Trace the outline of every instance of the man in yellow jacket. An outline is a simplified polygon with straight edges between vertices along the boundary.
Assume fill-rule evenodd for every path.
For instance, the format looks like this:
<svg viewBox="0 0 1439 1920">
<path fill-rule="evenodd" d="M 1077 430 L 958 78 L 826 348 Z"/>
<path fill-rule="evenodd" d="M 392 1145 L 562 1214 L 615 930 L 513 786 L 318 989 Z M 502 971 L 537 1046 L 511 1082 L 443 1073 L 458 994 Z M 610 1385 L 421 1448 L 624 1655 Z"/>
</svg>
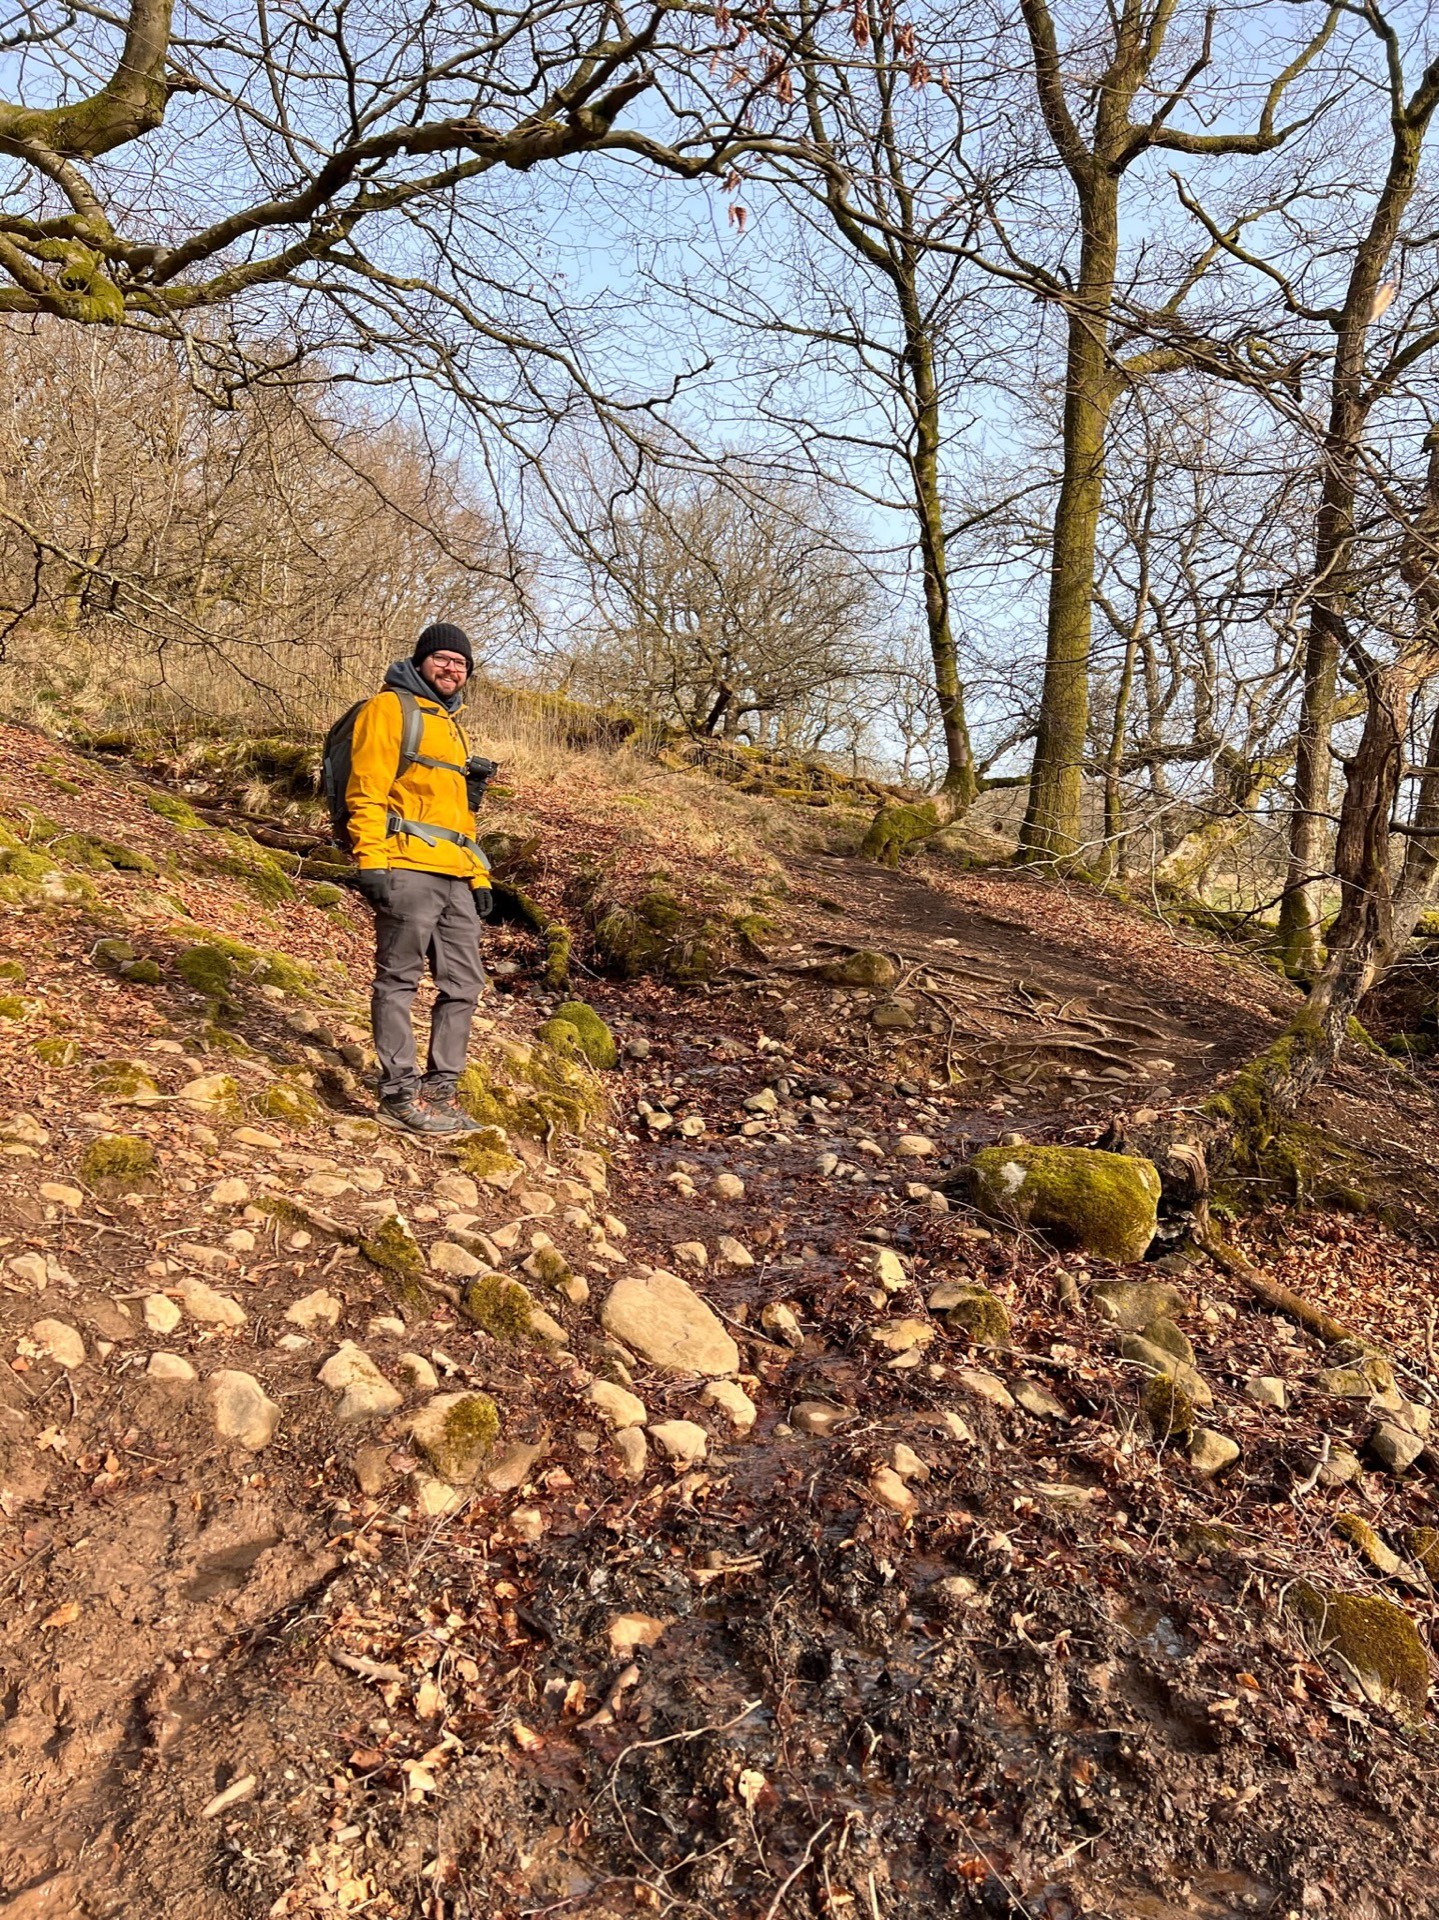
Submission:
<svg viewBox="0 0 1439 1920">
<path fill-rule="evenodd" d="M 370 1010 L 380 1070 L 378 1118 L 390 1127 L 426 1135 L 457 1134 L 474 1126 L 456 1102 L 456 1083 L 465 1066 L 471 1023 L 485 979 L 479 955 L 480 920 L 491 908 L 488 863 L 476 840 L 475 809 L 493 765 L 475 760 L 456 716 L 474 663 L 470 642 L 458 626 L 438 622 L 424 629 L 411 657 L 389 667 L 382 691 L 362 706 L 354 720 L 350 773 L 345 789 L 350 841 L 359 868 L 357 885 L 376 912 L 376 970 Z M 411 1007 L 427 964 L 436 985 L 426 1073 L 419 1075 Z"/>
</svg>

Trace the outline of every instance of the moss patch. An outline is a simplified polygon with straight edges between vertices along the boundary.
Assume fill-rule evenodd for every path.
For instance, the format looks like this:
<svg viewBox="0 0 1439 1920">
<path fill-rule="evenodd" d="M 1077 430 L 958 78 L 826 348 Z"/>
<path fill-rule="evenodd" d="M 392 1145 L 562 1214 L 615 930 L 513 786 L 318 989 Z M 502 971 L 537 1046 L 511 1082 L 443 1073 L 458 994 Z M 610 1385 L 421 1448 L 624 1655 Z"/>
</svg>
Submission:
<svg viewBox="0 0 1439 1920">
<path fill-rule="evenodd" d="M 880 808 L 861 843 L 861 856 L 897 868 L 901 856 L 908 848 L 934 836 L 947 821 L 941 819 L 940 810 L 932 801 L 913 804 L 885 805 Z"/>
<path fill-rule="evenodd" d="M 264 1089 L 255 1099 L 255 1110 L 259 1116 L 281 1122 L 296 1128 L 311 1126 L 320 1117 L 321 1106 L 314 1094 L 304 1087 L 288 1081 L 277 1081 Z"/>
<path fill-rule="evenodd" d="M 230 956 L 215 945 L 201 944 L 186 949 L 179 953 L 175 962 L 176 970 L 185 984 L 208 998 L 223 1000 L 229 997 L 235 971 Z"/>
<path fill-rule="evenodd" d="M 522 1163 L 509 1149 L 507 1136 L 501 1127 L 487 1124 L 463 1139 L 460 1144 L 457 1159 L 462 1169 L 478 1179 L 503 1186 L 522 1170 Z"/>
<path fill-rule="evenodd" d="M 1320 1653 L 1331 1655 L 1372 1703 L 1401 1707 L 1416 1717 L 1424 1711 L 1431 1674 L 1427 1652 L 1412 1618 L 1397 1604 L 1378 1596 L 1362 1596 L 1317 1588 L 1306 1582 L 1299 1582 L 1290 1590 L 1289 1603 L 1303 1621 Z"/>
<path fill-rule="evenodd" d="M 152 1143 L 141 1136 L 115 1135 L 95 1140 L 84 1150 L 78 1169 L 81 1179 L 93 1188 L 115 1191 L 132 1191 L 153 1183 L 156 1171 L 156 1155 Z"/>
<path fill-rule="evenodd" d="M 56 838 L 51 844 L 51 853 L 64 865 L 94 872 L 113 871 L 132 872 L 152 877 L 157 871 L 156 864 L 145 855 L 118 842 L 85 833 L 69 833 Z"/>
<path fill-rule="evenodd" d="M 966 1168 L 974 1205 L 996 1220 L 1039 1231 L 1113 1262 L 1141 1260 L 1155 1233 L 1161 1177 L 1150 1160 L 1087 1149 L 1044 1146 L 982 1148 Z"/>
<path fill-rule="evenodd" d="M 566 1023 L 577 1032 L 581 1052 L 592 1067 L 604 1070 L 615 1068 L 618 1060 L 618 1049 L 608 1025 L 594 1009 L 582 1001 L 569 1000 L 557 1007 L 552 1017 L 554 1021 Z"/>
<path fill-rule="evenodd" d="M 200 831 L 205 824 L 191 806 L 178 796 L 160 791 L 150 791 L 145 796 L 145 803 L 150 811 L 184 831 Z"/>
<path fill-rule="evenodd" d="M 499 1438 L 500 1418 L 494 1402 L 482 1392 L 436 1396 L 411 1422 L 410 1442 L 438 1476 L 451 1484 L 462 1485 L 472 1481 Z"/>
<path fill-rule="evenodd" d="M 28 1010 L 27 1003 L 17 995 L 9 994 L 0 994 L 0 1020 L 19 1021 L 26 1017 Z"/>
<path fill-rule="evenodd" d="M 1182 1383 L 1167 1375 L 1156 1374 L 1146 1382 L 1141 1397 L 1141 1409 L 1152 1434 L 1160 1441 L 1187 1436 L 1194 1428 L 1198 1416 L 1194 1400 Z"/>
<path fill-rule="evenodd" d="M 149 1101 L 159 1097 L 159 1090 L 155 1081 L 140 1063 L 127 1059 L 119 1058 L 98 1063 L 95 1070 L 96 1091 L 113 1100 L 130 1101 Z"/>
<path fill-rule="evenodd" d="M 978 1285 L 965 1285 L 947 1291 L 941 1311 L 946 1322 L 952 1329 L 965 1335 L 977 1345 L 1000 1346 L 1008 1343 L 1011 1330 L 1010 1314 L 1003 1301 L 989 1289 Z"/>
<path fill-rule="evenodd" d="M 0 981 L 9 985 L 24 986 L 29 978 L 24 964 L 17 960 L 0 960 Z"/>
<path fill-rule="evenodd" d="M 35 1042 L 34 1049 L 36 1056 L 44 1065 L 55 1068 L 64 1068 L 74 1065 L 80 1055 L 80 1046 L 75 1040 L 57 1036 L 51 1036 Z"/>
<path fill-rule="evenodd" d="M 476 1276 L 465 1288 L 460 1305 L 466 1317 L 496 1339 L 507 1341 L 523 1339 L 529 1335 L 534 1302 L 527 1288 L 519 1281 L 494 1271 Z"/>
<path fill-rule="evenodd" d="M 201 855 L 203 866 L 237 880 L 263 905 L 272 907 L 288 903 L 296 898 L 295 886 L 283 867 L 257 843 L 241 835 L 226 831 L 219 834 L 225 850 L 221 853 Z"/>
<path fill-rule="evenodd" d="M 606 1112 L 605 1096 L 595 1073 L 587 1064 L 549 1047 L 508 1043 L 473 1061 L 459 1081 L 457 1092 L 462 1106 L 480 1124 L 543 1139 L 558 1131 L 580 1135 Z"/>
<path fill-rule="evenodd" d="M 310 886 L 307 896 L 311 905 L 322 910 L 329 910 L 338 907 L 345 898 L 345 889 L 325 882 Z"/>
</svg>

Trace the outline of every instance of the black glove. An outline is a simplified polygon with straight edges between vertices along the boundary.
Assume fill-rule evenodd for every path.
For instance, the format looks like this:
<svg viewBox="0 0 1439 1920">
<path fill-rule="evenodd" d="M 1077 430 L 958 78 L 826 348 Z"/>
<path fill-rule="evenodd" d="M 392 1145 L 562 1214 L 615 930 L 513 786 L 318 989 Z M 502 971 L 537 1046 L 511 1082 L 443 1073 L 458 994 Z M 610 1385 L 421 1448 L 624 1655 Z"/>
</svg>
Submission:
<svg viewBox="0 0 1439 1920">
<path fill-rule="evenodd" d="M 477 915 L 482 919 L 488 919 L 493 912 L 494 898 L 492 890 L 488 887 L 477 887 L 472 889 Z"/>
<path fill-rule="evenodd" d="M 484 799 L 488 784 L 498 771 L 498 764 L 481 756 L 472 756 L 465 764 L 464 773 L 468 806 L 472 812 L 477 812 Z"/>
<path fill-rule="evenodd" d="M 359 869 L 355 877 L 355 885 L 361 894 L 377 912 L 388 911 L 392 903 L 392 877 L 389 869 Z"/>
</svg>

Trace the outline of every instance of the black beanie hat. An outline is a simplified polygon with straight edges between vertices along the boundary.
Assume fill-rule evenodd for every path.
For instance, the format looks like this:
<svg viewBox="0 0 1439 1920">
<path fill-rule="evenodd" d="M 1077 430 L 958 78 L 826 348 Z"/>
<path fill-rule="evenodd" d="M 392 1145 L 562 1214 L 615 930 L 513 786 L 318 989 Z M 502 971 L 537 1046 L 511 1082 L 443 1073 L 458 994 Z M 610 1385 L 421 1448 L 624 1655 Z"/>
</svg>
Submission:
<svg viewBox="0 0 1439 1920">
<path fill-rule="evenodd" d="M 457 653 L 463 657 L 469 670 L 473 673 L 474 663 L 470 640 L 459 626 L 444 622 L 437 622 L 426 627 L 420 635 L 411 657 L 413 664 L 418 665 L 430 656 L 441 651 Z"/>
</svg>

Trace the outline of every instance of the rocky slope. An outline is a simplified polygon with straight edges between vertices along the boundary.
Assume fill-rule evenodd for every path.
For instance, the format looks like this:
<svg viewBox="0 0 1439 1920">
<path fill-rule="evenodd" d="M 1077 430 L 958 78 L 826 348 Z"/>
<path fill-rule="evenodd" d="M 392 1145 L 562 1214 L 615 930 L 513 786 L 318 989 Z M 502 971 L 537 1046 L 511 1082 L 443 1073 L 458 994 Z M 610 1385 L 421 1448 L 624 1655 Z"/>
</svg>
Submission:
<svg viewBox="0 0 1439 1920">
<path fill-rule="evenodd" d="M 975 1212 L 960 1170 L 996 1143 L 999 1188 L 1018 1187 L 1035 1145 L 1090 1149 L 1114 1118 L 1183 1108 L 1276 1028 L 1287 1002 L 1281 982 L 1111 903 L 1005 874 L 882 874 L 785 825 L 775 920 L 703 991 L 645 976 L 584 984 L 620 1045 L 614 1067 L 585 1019 L 534 987 L 544 953 L 522 926 L 501 929 L 470 1094 L 491 1130 L 443 1153 L 377 1132 L 366 1094 L 364 912 L 137 778 L 12 729 L 0 736 L 0 1054 L 9 1090 L 0 1127 L 0 1883 L 4 1915 L 754 1915 L 1399 1915 L 1439 1904 L 1427 1722 L 1434 1474 L 1424 1173 L 1438 1131 L 1430 1088 L 1374 1058 L 1347 1067 L 1315 1119 L 1394 1201 L 1383 1216 L 1245 1204 L 1249 1252 L 1363 1336 L 1338 1354 L 1167 1244 L 1129 1265 Z M 569 793 L 541 877 L 556 904 L 592 855 Z"/>
</svg>

